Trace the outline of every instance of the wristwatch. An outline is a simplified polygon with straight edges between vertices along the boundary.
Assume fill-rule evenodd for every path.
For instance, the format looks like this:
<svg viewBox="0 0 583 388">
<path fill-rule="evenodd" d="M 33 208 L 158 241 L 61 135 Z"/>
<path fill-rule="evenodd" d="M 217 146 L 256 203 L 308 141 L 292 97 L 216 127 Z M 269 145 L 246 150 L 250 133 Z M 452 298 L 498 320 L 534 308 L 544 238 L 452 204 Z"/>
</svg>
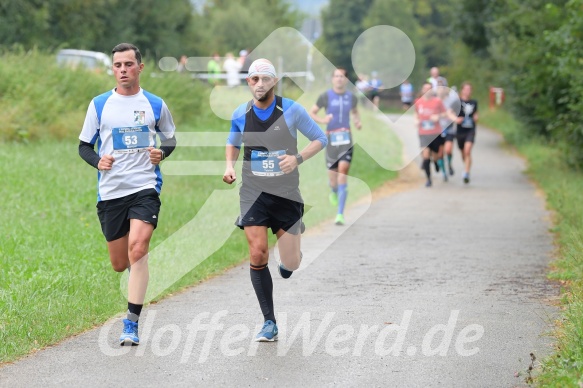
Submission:
<svg viewBox="0 0 583 388">
<path fill-rule="evenodd" d="M 297 165 L 298 165 L 302 164 L 304 160 L 303 159 L 302 155 L 299 153 L 298 152 L 295 156 L 297 161 Z"/>
</svg>

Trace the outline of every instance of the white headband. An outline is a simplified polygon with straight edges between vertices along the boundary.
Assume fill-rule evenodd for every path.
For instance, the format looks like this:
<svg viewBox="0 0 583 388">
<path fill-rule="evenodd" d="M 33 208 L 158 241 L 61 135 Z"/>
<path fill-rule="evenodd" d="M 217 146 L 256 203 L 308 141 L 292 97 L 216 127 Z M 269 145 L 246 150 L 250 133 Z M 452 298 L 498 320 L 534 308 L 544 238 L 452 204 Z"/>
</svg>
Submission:
<svg viewBox="0 0 583 388">
<path fill-rule="evenodd" d="M 275 78 L 277 77 L 276 72 L 274 66 L 270 62 L 265 59 L 258 59 L 253 62 L 250 66 L 248 72 L 248 77 L 252 77 L 258 75 L 266 75 Z"/>
</svg>

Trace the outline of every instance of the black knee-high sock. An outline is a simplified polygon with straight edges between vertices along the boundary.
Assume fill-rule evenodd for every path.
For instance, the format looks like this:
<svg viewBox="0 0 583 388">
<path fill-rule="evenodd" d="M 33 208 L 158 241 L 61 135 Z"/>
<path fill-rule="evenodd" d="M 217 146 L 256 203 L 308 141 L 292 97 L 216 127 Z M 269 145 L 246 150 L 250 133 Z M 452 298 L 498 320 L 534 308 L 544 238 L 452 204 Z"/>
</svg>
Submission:
<svg viewBox="0 0 583 388">
<path fill-rule="evenodd" d="M 261 309 L 265 320 L 270 320 L 276 323 L 273 305 L 273 284 L 271 275 L 267 265 L 261 266 L 255 266 L 251 265 L 250 270 L 251 281 L 255 291 Z"/>
<path fill-rule="evenodd" d="M 138 322 L 139 317 L 141 313 L 143 306 L 143 305 L 134 304 L 128 301 L 128 305 L 127 318 L 128 319 L 134 322 Z"/>
<path fill-rule="evenodd" d="M 423 162 L 423 168 L 425 171 L 428 181 L 431 177 L 430 168 L 430 159 L 424 159 Z"/>
</svg>

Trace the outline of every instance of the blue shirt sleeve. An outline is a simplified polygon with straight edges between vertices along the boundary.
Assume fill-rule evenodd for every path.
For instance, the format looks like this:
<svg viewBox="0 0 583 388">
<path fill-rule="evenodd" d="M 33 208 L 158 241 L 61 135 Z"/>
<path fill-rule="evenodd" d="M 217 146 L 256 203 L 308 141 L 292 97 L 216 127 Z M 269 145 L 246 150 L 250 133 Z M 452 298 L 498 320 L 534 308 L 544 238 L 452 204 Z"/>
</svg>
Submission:
<svg viewBox="0 0 583 388">
<path fill-rule="evenodd" d="M 322 144 L 322 148 L 326 147 L 328 142 L 327 137 L 315 121 L 308 114 L 304 107 L 292 100 L 284 98 L 282 103 L 284 112 L 284 116 L 290 132 L 294 138 L 297 138 L 297 130 L 298 130 L 311 141 L 317 140 Z"/>
<path fill-rule="evenodd" d="M 236 147 L 236 148 L 240 149 L 242 144 L 242 136 L 245 125 L 246 109 L 247 104 L 246 103 L 239 106 L 234 112 L 232 116 L 230 132 L 227 141 L 227 145 L 231 145 Z"/>
</svg>

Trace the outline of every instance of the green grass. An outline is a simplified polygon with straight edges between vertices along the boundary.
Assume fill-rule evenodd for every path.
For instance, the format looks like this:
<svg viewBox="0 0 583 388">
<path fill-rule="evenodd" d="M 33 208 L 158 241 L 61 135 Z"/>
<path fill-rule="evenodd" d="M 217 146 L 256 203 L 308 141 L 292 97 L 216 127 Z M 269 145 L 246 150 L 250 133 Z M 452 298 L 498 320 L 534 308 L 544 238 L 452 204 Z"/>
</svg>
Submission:
<svg viewBox="0 0 583 388">
<path fill-rule="evenodd" d="M 555 212 L 555 225 L 553 230 L 558 246 L 558 256 L 548 277 L 561 282 L 563 287 L 561 302 L 561 316 L 557 319 L 554 337 L 556 344 L 555 353 L 543 361 L 540 373 L 535 381 L 538 385 L 547 387 L 579 387 L 583 382 L 583 202 L 580 197 L 583 190 L 583 172 L 572 169 L 564 161 L 561 144 L 549 144 L 546 140 L 529 135 L 528 129 L 523 127 L 504 111 L 488 112 L 484 110 L 480 117 L 482 124 L 500 131 L 511 144 L 515 145 L 519 152 L 527 158 L 529 165 L 528 174 L 542 189 L 546 194 L 548 206 Z"/>
<path fill-rule="evenodd" d="M 58 77 L 65 85 L 56 95 L 52 90 L 43 101 L 41 72 L 31 74 L 36 86 L 19 85 L 27 82 L 6 63 L 19 64 L 16 57 L 0 63 L 0 75 L 8 74 L 15 78 L 11 81 L 1 77 L 7 92 L 0 97 L 3 125 L 0 147 L 0 168 L 3 221 L 0 229 L 0 362 L 12 361 L 34 350 L 56 343 L 69 336 L 94 327 L 125 310 L 126 301 L 120 290 L 120 275 L 111 270 L 106 247 L 95 211 L 96 191 L 96 171 L 80 159 L 77 153 L 77 139 L 90 98 L 112 87 L 114 79 L 80 72 L 67 73 L 52 67 L 50 58 L 39 56 L 39 61 L 46 61 L 45 77 Z M 219 175 L 165 175 L 162 196 L 161 220 L 151 242 L 152 249 L 160 246 L 196 216 L 214 190 L 227 190 Z M 372 189 L 395 177 L 396 173 L 381 168 L 364 150 L 376 156 L 383 165 L 398 164 L 401 156 L 399 142 L 368 112 L 362 112 L 364 130 L 355 133 L 355 138 L 364 148 L 357 146 L 352 171 L 352 184 L 348 202 L 353 202 Z M 175 117 L 179 131 L 224 132 L 225 139 L 230 123 L 212 114 L 207 91 L 202 87 L 169 74 L 163 81 L 147 78 L 143 82 L 144 87 L 164 97 Z M 237 214 L 233 213 L 219 214 L 229 221 L 220 227 L 232 229 L 229 239 L 204 261 L 177 281 L 157 299 L 219 273 L 231 266 L 246 260 L 247 246 L 243 233 L 232 225 Z M 327 205 L 327 176 L 322 152 L 301 167 L 302 192 L 313 207 L 306 216 L 308 227 L 333 217 L 335 211 Z M 224 162 L 224 151 L 222 147 L 178 147 L 169 161 L 209 160 Z M 35 98 L 34 109 L 27 108 L 16 99 L 26 89 Z M 41 106 L 50 107 L 53 103 L 57 112 L 63 113 L 54 129 L 42 130 L 60 115 L 42 110 Z M 93 89 L 86 96 L 79 86 L 84 83 Z M 301 100 L 309 108 L 315 99 L 310 96 Z M 355 184 L 357 179 L 367 183 L 364 187 Z M 229 103 L 221 101 L 230 110 Z"/>
</svg>

